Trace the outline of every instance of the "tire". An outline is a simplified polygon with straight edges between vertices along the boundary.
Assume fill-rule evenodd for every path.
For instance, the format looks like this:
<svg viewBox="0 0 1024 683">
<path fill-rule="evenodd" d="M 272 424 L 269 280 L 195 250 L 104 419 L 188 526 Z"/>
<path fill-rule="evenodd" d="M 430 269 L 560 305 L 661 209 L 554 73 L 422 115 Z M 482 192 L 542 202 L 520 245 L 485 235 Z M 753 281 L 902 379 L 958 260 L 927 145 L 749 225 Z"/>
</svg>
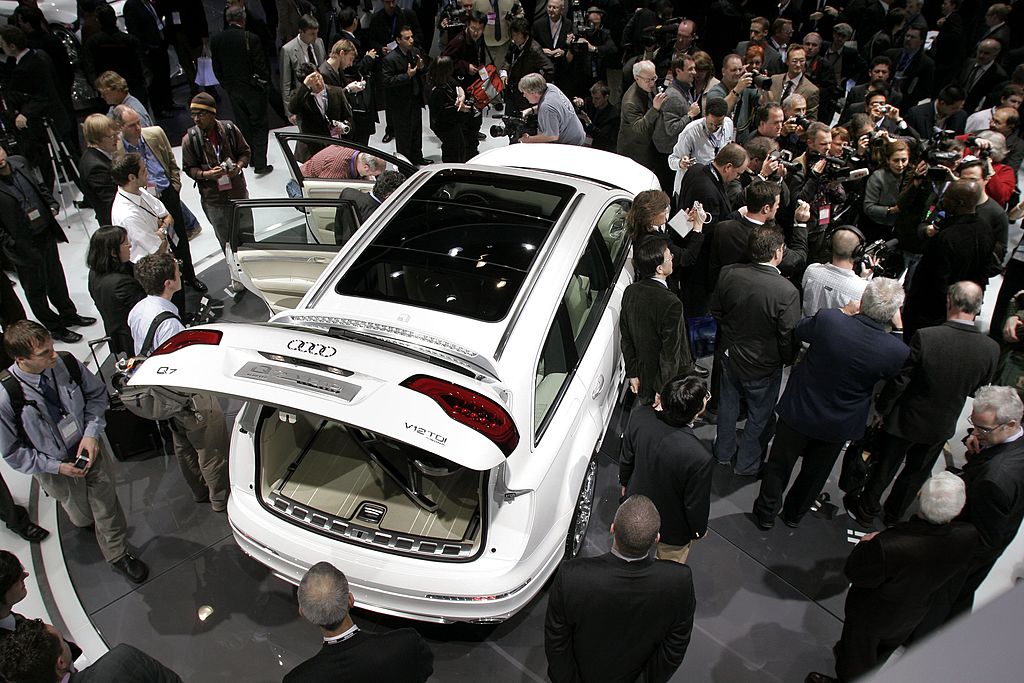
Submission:
<svg viewBox="0 0 1024 683">
<path fill-rule="evenodd" d="M 581 549 L 585 540 L 590 521 L 593 515 L 594 496 L 595 496 L 598 465 L 597 455 L 593 454 L 588 463 L 577 499 L 575 508 L 567 534 L 565 550 L 565 559 L 571 559 L 576 557 Z"/>
</svg>

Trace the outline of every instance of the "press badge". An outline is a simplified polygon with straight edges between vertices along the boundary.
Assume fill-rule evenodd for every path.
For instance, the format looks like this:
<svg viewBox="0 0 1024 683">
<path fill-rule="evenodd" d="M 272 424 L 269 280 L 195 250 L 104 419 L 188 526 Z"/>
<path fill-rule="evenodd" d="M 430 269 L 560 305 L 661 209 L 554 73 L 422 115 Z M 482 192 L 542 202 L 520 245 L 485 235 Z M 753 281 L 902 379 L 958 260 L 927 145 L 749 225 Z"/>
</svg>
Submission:
<svg viewBox="0 0 1024 683">
<path fill-rule="evenodd" d="M 70 414 L 63 417 L 58 424 L 58 429 L 66 445 L 71 446 L 72 444 L 76 446 L 81 439 L 77 423 L 74 417 Z"/>
<path fill-rule="evenodd" d="M 27 214 L 28 220 L 31 222 L 35 222 L 40 218 L 41 214 L 38 208 L 33 208 L 29 210 L 28 209 Z"/>
<path fill-rule="evenodd" d="M 230 177 L 226 174 L 221 176 L 217 180 L 217 189 L 220 191 L 229 191 L 232 187 L 232 182 Z"/>
<path fill-rule="evenodd" d="M 831 209 L 830 205 L 825 204 L 819 208 L 819 218 L 818 222 L 820 226 L 827 226 L 830 221 L 830 215 Z"/>
<path fill-rule="evenodd" d="M 497 22 L 497 14 L 494 12 L 487 12 L 487 25 L 494 26 Z"/>
</svg>

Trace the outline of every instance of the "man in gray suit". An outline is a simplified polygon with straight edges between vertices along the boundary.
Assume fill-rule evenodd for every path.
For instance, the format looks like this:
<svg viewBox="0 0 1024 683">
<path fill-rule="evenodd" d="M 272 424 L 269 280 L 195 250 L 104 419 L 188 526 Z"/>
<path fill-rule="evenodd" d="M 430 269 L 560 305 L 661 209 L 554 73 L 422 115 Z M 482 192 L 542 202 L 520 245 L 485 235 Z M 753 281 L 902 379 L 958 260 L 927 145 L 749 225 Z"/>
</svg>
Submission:
<svg viewBox="0 0 1024 683">
<path fill-rule="evenodd" d="M 323 42 L 318 36 L 319 24 L 315 18 L 308 14 L 300 17 L 298 34 L 282 46 L 279 61 L 282 95 L 289 122 L 293 124 L 297 123 L 297 115 L 291 111 L 289 104 L 293 93 L 298 87 L 301 81 L 297 74 L 298 66 L 305 62 L 311 63 L 314 67 L 318 67 L 327 58 Z"/>
<path fill-rule="evenodd" d="M 660 156 L 654 145 L 653 136 L 660 114 L 660 109 L 668 98 L 666 93 L 653 94 L 657 81 L 656 68 L 653 62 L 644 60 L 636 62 L 633 67 L 634 82 L 624 94 L 621 102 L 620 127 L 616 153 L 630 158 L 656 173 L 665 162 L 659 163 Z"/>
</svg>

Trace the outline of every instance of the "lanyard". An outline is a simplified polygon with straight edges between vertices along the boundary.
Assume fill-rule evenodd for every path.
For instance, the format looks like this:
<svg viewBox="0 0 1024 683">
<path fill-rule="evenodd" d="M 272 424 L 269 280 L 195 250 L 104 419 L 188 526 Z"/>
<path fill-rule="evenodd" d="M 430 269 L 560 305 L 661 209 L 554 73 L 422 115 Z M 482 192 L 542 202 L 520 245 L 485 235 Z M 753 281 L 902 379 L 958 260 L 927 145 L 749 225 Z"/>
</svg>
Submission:
<svg viewBox="0 0 1024 683">
<path fill-rule="evenodd" d="M 41 389 L 25 381 L 14 373 L 11 373 L 16 379 L 43 399 L 45 403 L 58 409 L 63 418 L 67 413 L 60 400 L 60 396 L 57 382 L 56 381 L 55 374 L 52 369 L 50 381 L 57 396 L 57 403 L 51 402 Z"/>
<path fill-rule="evenodd" d="M 118 193 L 123 196 L 137 206 L 158 220 L 158 222 L 162 218 L 147 207 L 145 202 L 140 193 L 139 202 L 136 204 L 129 195 L 125 193 L 119 188 Z"/>
</svg>

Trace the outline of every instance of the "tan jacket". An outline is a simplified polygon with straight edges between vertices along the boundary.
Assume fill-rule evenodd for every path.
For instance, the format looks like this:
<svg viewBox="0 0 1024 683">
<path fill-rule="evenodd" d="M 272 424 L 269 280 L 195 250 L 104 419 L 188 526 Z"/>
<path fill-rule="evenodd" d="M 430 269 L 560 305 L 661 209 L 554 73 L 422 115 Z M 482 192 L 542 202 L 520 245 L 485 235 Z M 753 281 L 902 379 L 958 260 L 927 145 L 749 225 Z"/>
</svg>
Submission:
<svg viewBox="0 0 1024 683">
<path fill-rule="evenodd" d="M 180 176 L 180 169 L 174 157 L 172 149 L 168 139 L 162 128 L 158 126 L 142 127 L 142 137 L 146 144 L 163 167 L 174 190 L 180 192 L 181 185 Z M 120 157 L 125 153 L 122 138 L 119 137 L 116 156 Z"/>
</svg>

